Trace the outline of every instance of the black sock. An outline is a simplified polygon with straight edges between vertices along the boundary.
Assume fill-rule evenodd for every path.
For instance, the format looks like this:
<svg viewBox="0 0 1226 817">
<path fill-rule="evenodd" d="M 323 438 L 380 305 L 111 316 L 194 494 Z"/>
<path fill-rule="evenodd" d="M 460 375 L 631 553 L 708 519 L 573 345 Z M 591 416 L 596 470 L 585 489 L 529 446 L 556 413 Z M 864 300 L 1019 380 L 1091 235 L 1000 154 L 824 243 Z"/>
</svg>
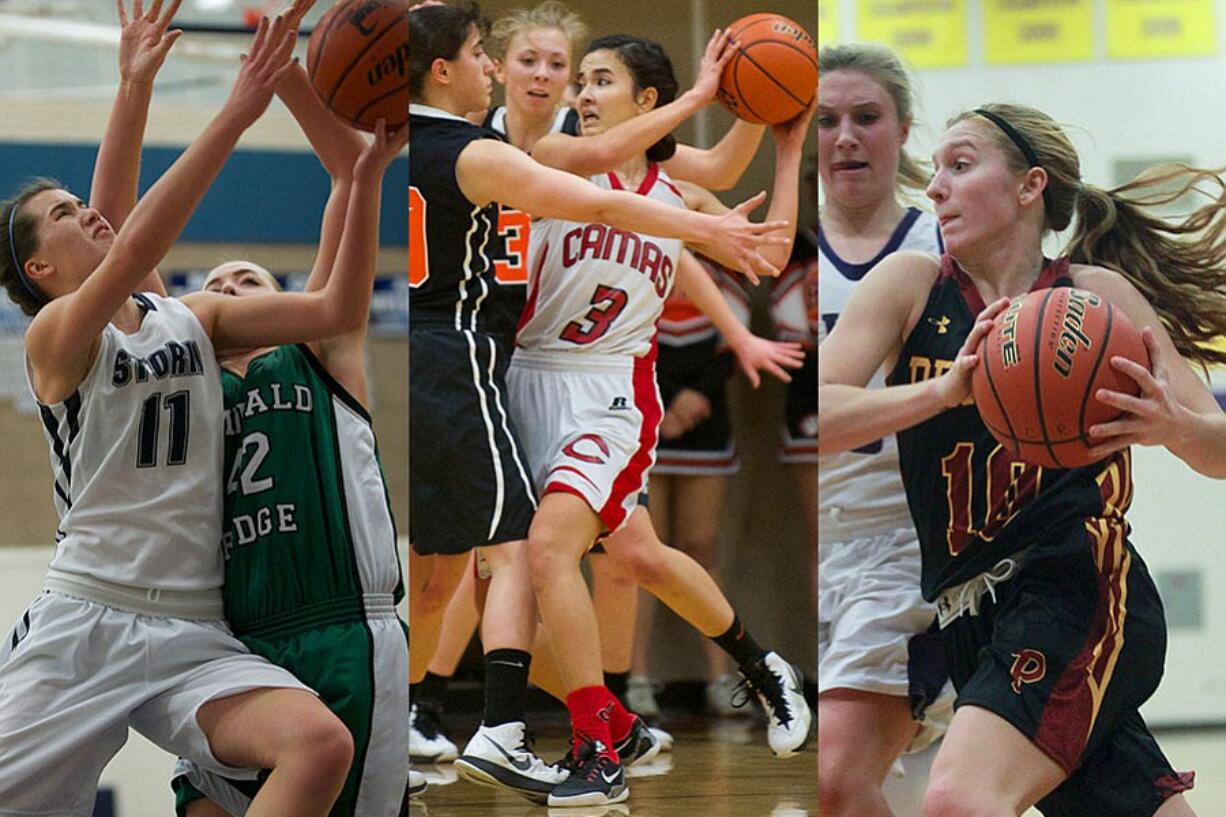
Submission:
<svg viewBox="0 0 1226 817">
<path fill-rule="evenodd" d="M 628 680 L 630 673 L 628 671 L 617 673 L 604 672 L 604 684 L 617 699 L 624 705 L 626 701 L 626 695 L 628 688 Z"/>
<path fill-rule="evenodd" d="M 727 631 L 721 635 L 711 638 L 717 645 L 732 657 L 738 667 L 743 667 L 754 663 L 762 658 L 766 652 L 747 631 L 737 615 L 735 615 L 731 625 Z"/>
<path fill-rule="evenodd" d="M 531 654 L 525 651 L 510 649 L 495 649 L 484 655 L 485 675 L 485 703 L 482 723 L 486 726 L 494 726 L 524 720 Z"/>
<path fill-rule="evenodd" d="M 437 675 L 428 671 L 422 681 L 416 685 L 416 695 L 413 701 L 420 702 L 425 702 L 437 709 L 442 710 L 447 687 L 451 677 Z"/>
</svg>

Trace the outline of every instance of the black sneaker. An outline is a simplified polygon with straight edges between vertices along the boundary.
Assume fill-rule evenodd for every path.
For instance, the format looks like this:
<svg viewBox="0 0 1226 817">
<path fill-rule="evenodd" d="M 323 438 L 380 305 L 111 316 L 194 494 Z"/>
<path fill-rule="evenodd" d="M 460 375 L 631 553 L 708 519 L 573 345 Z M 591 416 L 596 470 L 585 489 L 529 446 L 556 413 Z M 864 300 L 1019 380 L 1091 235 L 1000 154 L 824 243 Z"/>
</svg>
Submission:
<svg viewBox="0 0 1226 817">
<path fill-rule="evenodd" d="M 549 794 L 548 805 L 553 807 L 568 806 L 595 806 L 615 804 L 627 800 L 629 793 L 622 764 L 602 754 L 603 747 L 597 742 L 584 740 L 576 757 L 571 758 L 573 765 L 569 777 Z"/>
<path fill-rule="evenodd" d="M 656 756 L 661 750 L 661 743 L 657 735 L 646 723 L 642 718 L 635 716 L 631 730 L 622 740 L 615 743 L 614 748 L 624 767 L 629 768 L 641 762 L 647 762 Z"/>
</svg>

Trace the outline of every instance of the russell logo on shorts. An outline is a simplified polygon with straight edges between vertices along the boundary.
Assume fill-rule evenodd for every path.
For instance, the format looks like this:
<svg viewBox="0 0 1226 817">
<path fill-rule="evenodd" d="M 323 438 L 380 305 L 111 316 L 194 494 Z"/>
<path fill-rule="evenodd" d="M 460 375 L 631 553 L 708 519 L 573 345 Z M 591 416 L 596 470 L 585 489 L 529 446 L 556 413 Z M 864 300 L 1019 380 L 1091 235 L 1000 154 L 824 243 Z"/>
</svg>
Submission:
<svg viewBox="0 0 1226 817">
<path fill-rule="evenodd" d="M 1010 673 L 1012 681 L 1011 685 L 1013 690 L 1017 694 L 1021 694 L 1021 685 L 1035 683 L 1042 680 L 1046 673 L 1046 659 L 1043 653 L 1033 649 L 1025 649 L 1013 654 L 1014 660 Z"/>
</svg>

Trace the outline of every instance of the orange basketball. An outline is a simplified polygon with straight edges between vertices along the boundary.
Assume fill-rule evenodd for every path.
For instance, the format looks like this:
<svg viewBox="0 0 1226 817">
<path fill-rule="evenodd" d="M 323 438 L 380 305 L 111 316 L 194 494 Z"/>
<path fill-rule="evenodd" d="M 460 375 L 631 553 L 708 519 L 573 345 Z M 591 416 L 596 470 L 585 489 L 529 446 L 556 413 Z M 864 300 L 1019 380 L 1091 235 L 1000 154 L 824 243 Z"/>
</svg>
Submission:
<svg viewBox="0 0 1226 817">
<path fill-rule="evenodd" d="M 772 124 L 784 122 L 800 114 L 812 101 L 816 93 L 818 66 L 815 40 L 803 27 L 788 18 L 772 13 L 759 13 L 746 16 L 731 24 L 729 30 L 738 45 L 737 53 L 723 69 L 718 97 L 722 104 L 737 116 L 750 122 Z"/>
<path fill-rule="evenodd" d="M 340 0 L 322 18 L 311 34 L 307 58 L 307 70 L 313 86 L 326 105 L 343 120 L 363 130 L 372 131 L 378 118 L 386 119 L 389 129 L 401 126 L 408 119 L 409 8 L 413 0 Z"/>
<path fill-rule="evenodd" d="M 1088 428 L 1116 418 L 1121 412 L 1097 400 L 1094 393 L 1101 388 L 1138 395 L 1139 385 L 1110 365 L 1111 356 L 1124 356 L 1148 368 L 1149 358 L 1140 333 L 1123 313 L 1099 295 L 1072 287 L 1036 290 L 1011 302 L 979 347 L 980 362 L 973 374 L 973 397 L 984 423 L 1005 449 L 1024 460 L 1048 468 L 1079 467 L 1090 463 Z"/>
</svg>

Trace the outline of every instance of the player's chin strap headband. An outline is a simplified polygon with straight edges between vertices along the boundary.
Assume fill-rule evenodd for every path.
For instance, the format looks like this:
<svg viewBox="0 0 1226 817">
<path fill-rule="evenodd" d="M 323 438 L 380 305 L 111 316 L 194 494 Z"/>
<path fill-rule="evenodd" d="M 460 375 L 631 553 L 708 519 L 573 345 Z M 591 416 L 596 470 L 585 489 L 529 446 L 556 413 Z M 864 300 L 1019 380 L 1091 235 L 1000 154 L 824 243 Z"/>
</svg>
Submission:
<svg viewBox="0 0 1226 817">
<path fill-rule="evenodd" d="M 10 212 L 8 223 L 8 235 L 12 260 L 21 281 L 27 290 L 41 306 L 47 302 L 46 296 L 38 290 L 28 278 L 22 265 L 19 261 L 14 240 L 14 223 L 16 214 L 20 206 L 20 202 L 15 202 Z"/>
<path fill-rule="evenodd" d="M 1027 140 L 1007 120 L 995 113 L 985 109 L 974 109 L 975 113 L 988 119 L 1007 135 L 1023 155 L 1027 162 L 1029 168 L 1042 167 L 1033 149 Z M 1045 209 L 1050 209 L 1049 187 L 1045 186 L 1042 193 Z"/>
</svg>

